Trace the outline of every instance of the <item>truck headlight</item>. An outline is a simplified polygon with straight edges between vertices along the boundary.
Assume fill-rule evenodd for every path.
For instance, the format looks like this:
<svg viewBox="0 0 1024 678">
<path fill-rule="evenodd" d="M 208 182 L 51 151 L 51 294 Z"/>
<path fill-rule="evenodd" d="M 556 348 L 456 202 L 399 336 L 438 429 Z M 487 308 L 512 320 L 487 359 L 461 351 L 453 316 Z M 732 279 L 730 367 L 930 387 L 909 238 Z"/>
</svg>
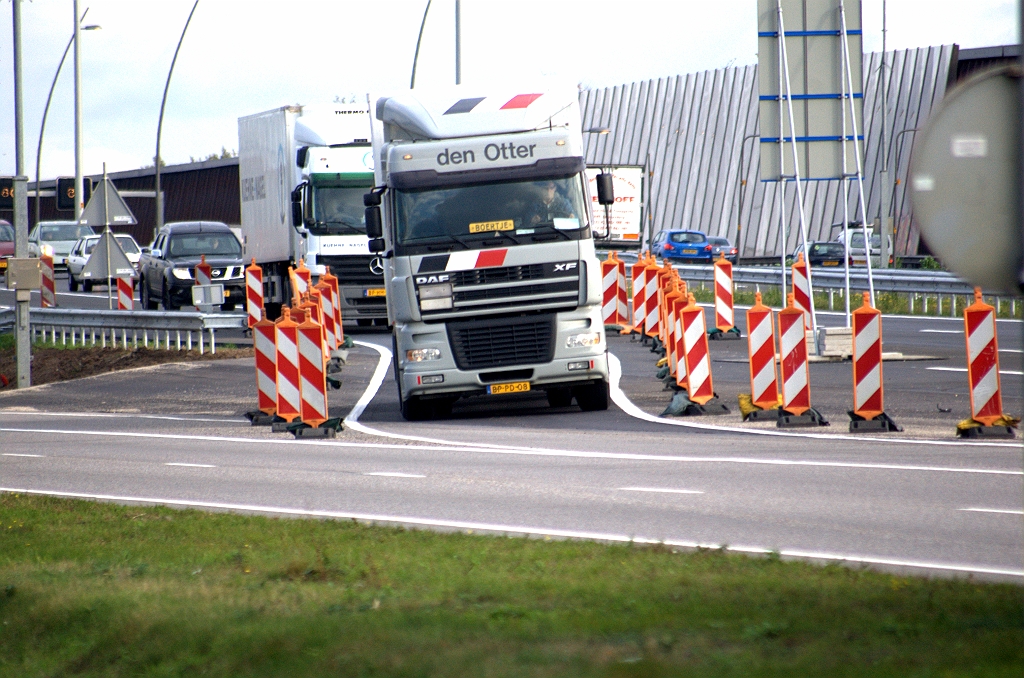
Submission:
<svg viewBox="0 0 1024 678">
<path fill-rule="evenodd" d="M 444 284 L 427 285 L 419 288 L 420 309 L 424 311 L 441 310 L 449 309 L 453 308 L 452 286 L 449 282 Z"/>
<path fill-rule="evenodd" d="M 182 280 L 191 280 L 192 276 L 188 268 L 176 268 L 178 267 L 172 269 L 172 275 L 176 278 Z"/>
<path fill-rule="evenodd" d="M 576 348 L 598 346 L 601 341 L 601 334 L 598 332 L 585 333 L 570 335 L 566 341 L 566 348 Z"/>
<path fill-rule="evenodd" d="M 406 350 L 407 361 L 412 362 L 419 362 L 431 360 L 438 360 L 441 356 L 441 351 L 436 348 L 424 348 L 422 349 L 418 349 Z"/>
</svg>

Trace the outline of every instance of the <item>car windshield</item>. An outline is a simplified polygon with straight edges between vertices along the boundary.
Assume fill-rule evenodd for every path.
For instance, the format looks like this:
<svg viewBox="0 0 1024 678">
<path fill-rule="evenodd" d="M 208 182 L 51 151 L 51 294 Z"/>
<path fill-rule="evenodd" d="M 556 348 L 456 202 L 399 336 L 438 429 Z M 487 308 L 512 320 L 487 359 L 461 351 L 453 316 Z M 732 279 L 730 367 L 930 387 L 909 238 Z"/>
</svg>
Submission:
<svg viewBox="0 0 1024 678">
<path fill-rule="evenodd" d="M 844 255 L 844 249 L 842 245 L 837 243 L 816 243 L 811 245 L 810 252 L 811 255 L 842 258 Z"/>
<path fill-rule="evenodd" d="M 365 234 L 365 228 L 363 195 L 368 191 L 368 187 L 316 187 L 314 191 L 313 208 L 314 223 L 309 229 L 316 234 L 339 233 Z"/>
<path fill-rule="evenodd" d="M 13 227 L 6 223 L 0 223 L 0 241 L 9 242 L 13 242 L 15 238 Z"/>
<path fill-rule="evenodd" d="M 468 238 L 492 237 L 494 233 L 507 231 L 516 234 L 529 234 L 541 230 L 577 230 L 587 225 L 583 185 L 579 175 L 547 180 L 491 183 L 437 189 L 397 190 L 396 205 L 398 239 L 403 245 L 440 238 L 458 241 Z"/>
<path fill-rule="evenodd" d="M 241 256 L 241 245 L 232 233 L 214 232 L 211 233 L 197 233 L 177 234 L 170 238 L 168 248 L 168 256 L 175 258 L 197 257 L 201 255 L 214 256 Z"/>
<path fill-rule="evenodd" d="M 690 232 L 678 232 L 671 234 L 669 239 L 673 242 L 677 243 L 692 244 L 702 244 L 706 242 L 706 239 L 704 235 L 700 233 Z"/>
<path fill-rule="evenodd" d="M 140 251 L 136 243 L 132 237 L 128 235 L 117 235 L 115 238 L 125 254 L 138 254 Z"/>
<path fill-rule="evenodd" d="M 46 224 L 44 223 L 39 225 L 39 240 L 52 242 L 55 241 L 75 241 L 85 236 L 94 234 L 92 229 L 88 226 L 71 223 L 63 224 Z"/>
</svg>

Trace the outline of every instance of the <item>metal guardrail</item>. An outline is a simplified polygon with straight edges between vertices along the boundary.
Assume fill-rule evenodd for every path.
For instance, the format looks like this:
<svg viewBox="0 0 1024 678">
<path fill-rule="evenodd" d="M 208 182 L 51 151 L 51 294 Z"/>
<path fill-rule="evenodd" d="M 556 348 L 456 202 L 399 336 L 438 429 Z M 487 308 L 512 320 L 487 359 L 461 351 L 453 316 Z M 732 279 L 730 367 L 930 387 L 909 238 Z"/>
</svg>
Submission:
<svg viewBox="0 0 1024 678">
<path fill-rule="evenodd" d="M 243 314 L 149 311 L 125 311 L 49 308 L 32 308 L 30 312 L 30 326 L 34 339 L 41 334 L 44 341 L 49 337 L 55 343 L 59 335 L 61 343 L 74 345 L 90 343 L 106 346 L 109 338 L 110 344 L 137 347 L 141 340 L 142 346 L 149 347 L 151 336 L 155 348 L 192 350 L 194 337 L 201 353 L 205 352 L 206 338 L 208 334 L 211 352 L 215 352 L 216 330 L 247 328 L 247 316 Z M 0 308 L 0 330 L 15 326 L 15 314 L 13 309 Z"/>
</svg>

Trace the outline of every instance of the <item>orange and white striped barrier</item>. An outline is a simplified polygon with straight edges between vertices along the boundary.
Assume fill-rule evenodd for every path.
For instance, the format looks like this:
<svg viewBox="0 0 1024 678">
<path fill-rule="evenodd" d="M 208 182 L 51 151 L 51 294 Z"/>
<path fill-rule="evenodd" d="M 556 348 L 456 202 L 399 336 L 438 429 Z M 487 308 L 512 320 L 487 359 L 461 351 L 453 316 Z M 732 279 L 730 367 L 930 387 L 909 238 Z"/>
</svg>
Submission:
<svg viewBox="0 0 1024 678">
<path fill-rule="evenodd" d="M 118 310 L 126 310 L 131 311 L 134 307 L 134 287 L 132 278 L 116 278 Z"/>
<path fill-rule="evenodd" d="M 212 285 L 212 267 L 206 263 L 205 255 L 202 255 L 200 263 L 195 266 L 194 286 L 207 286 Z M 194 307 L 199 311 L 204 312 L 211 310 L 211 306 L 203 305 Z"/>
<path fill-rule="evenodd" d="M 870 305 L 870 292 L 863 292 L 863 306 L 852 312 L 853 350 L 853 386 L 854 408 L 849 413 L 851 418 L 850 431 L 902 431 L 884 411 L 883 367 L 882 360 L 882 313 Z"/>
<path fill-rule="evenodd" d="M 300 419 L 309 429 L 294 429 L 296 437 L 334 437 L 335 428 L 320 428 L 328 419 L 326 364 L 322 332 L 322 327 L 311 319 L 299 325 L 297 330 L 298 346 L 298 365 L 300 400 Z"/>
<path fill-rule="evenodd" d="M 732 263 L 727 260 L 722 253 L 714 265 L 715 320 L 717 326 L 709 332 L 712 339 L 720 339 L 727 338 L 740 339 L 740 331 L 735 327 L 733 271 Z"/>
<path fill-rule="evenodd" d="M 339 346 L 338 335 L 335 323 L 336 318 L 333 303 L 333 291 L 330 285 L 325 282 L 321 276 L 321 280 L 312 288 L 319 293 L 321 323 L 323 324 L 326 346 L 328 352 L 335 350 Z"/>
<path fill-rule="evenodd" d="M 311 271 L 305 266 L 304 259 L 300 258 L 298 266 L 294 268 L 289 267 L 289 273 L 292 285 L 293 297 L 300 297 L 307 292 L 311 285 Z"/>
<path fill-rule="evenodd" d="M 971 408 L 971 419 L 981 426 L 968 428 L 958 428 L 957 434 L 966 437 L 1007 437 L 1013 435 L 1012 427 L 1016 425 L 1016 420 L 1005 415 L 1002 410 L 1001 385 L 999 370 L 998 341 L 994 307 L 983 302 L 981 288 L 975 288 L 975 301 L 964 310 L 965 333 Z"/>
<path fill-rule="evenodd" d="M 717 401 L 712 382 L 711 366 L 704 309 L 697 304 L 693 295 L 688 293 L 686 306 L 678 310 L 679 321 L 682 337 L 682 357 L 679 363 L 677 379 L 684 369 L 685 363 L 686 379 L 686 390 L 677 392 L 662 415 L 688 416 L 730 413 L 729 409 Z"/>
<path fill-rule="evenodd" d="M 651 258 L 645 268 L 645 306 L 644 329 L 643 334 L 650 337 L 656 337 L 660 336 L 659 315 L 659 298 L 660 268 Z"/>
<path fill-rule="evenodd" d="M 638 333 L 643 337 L 646 314 L 646 278 L 647 256 L 644 252 L 639 256 L 637 262 L 631 266 L 632 296 L 632 324 L 630 330 Z"/>
<path fill-rule="evenodd" d="M 55 290 L 55 279 L 53 259 L 51 255 L 44 254 L 40 256 L 41 282 L 40 294 L 41 298 L 41 303 L 43 308 L 51 308 L 57 306 Z"/>
<path fill-rule="evenodd" d="M 804 259 L 802 252 L 799 252 L 796 262 L 792 265 L 791 274 L 792 293 L 794 298 L 794 305 L 806 315 L 805 322 L 805 327 L 811 327 L 810 316 L 812 309 L 812 304 L 807 269 L 807 264 Z"/>
<path fill-rule="evenodd" d="M 788 306 L 779 312 L 779 320 L 782 391 L 782 409 L 778 421 L 778 427 L 809 426 L 828 425 L 811 406 L 809 370 L 806 336 L 805 313 L 795 305 L 794 294 L 790 293 L 787 296 Z"/>
<path fill-rule="evenodd" d="M 746 415 L 743 419 L 778 418 L 778 382 L 776 368 L 776 347 L 772 309 L 762 304 L 761 292 L 755 294 L 755 304 L 746 313 L 751 391 L 751 403 L 760 409 Z M 758 416 L 762 411 L 766 414 Z"/>
<path fill-rule="evenodd" d="M 278 397 L 277 392 L 277 364 L 276 327 L 274 323 L 261 316 L 260 320 L 252 327 L 255 357 L 258 407 L 257 411 L 251 412 L 247 415 L 253 425 L 267 425 L 272 424 L 277 412 Z"/>
<path fill-rule="evenodd" d="M 602 314 L 604 325 L 625 325 L 628 321 L 625 291 L 624 264 L 617 256 L 617 252 L 611 251 L 606 261 L 601 261 L 602 286 L 603 290 L 602 305 Z"/>
<path fill-rule="evenodd" d="M 686 303 L 687 299 L 685 292 L 679 288 L 683 281 L 676 280 L 668 294 L 665 295 L 666 339 L 665 345 L 668 370 L 667 377 L 671 379 L 671 383 L 677 383 L 678 368 L 680 355 L 678 351 L 681 346 L 680 327 L 678 312 Z"/>
<path fill-rule="evenodd" d="M 264 297 L 262 268 L 256 264 L 255 258 L 252 258 L 252 264 L 245 269 L 247 325 L 251 329 L 263 318 L 264 308 Z"/>
<path fill-rule="evenodd" d="M 329 266 L 325 266 L 325 272 L 319 279 L 329 285 L 332 291 L 332 303 L 334 308 L 336 332 L 339 347 L 344 344 L 343 321 L 341 307 L 340 291 L 338 278 L 331 273 Z"/>
<path fill-rule="evenodd" d="M 292 320 L 290 308 L 284 308 L 281 316 L 275 324 L 276 372 L 277 416 L 289 423 L 300 417 L 301 406 L 298 345 L 298 332 L 299 324 Z M 275 427 L 276 432 L 287 428 Z"/>
</svg>

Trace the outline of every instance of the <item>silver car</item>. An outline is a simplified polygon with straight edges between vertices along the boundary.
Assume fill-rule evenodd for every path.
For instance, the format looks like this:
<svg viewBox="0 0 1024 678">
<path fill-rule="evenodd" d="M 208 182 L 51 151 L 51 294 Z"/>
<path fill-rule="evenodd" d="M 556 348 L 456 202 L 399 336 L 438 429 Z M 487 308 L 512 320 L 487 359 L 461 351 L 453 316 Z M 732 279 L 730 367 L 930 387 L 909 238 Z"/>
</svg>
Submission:
<svg viewBox="0 0 1024 678">
<path fill-rule="evenodd" d="M 81 280 L 81 273 L 84 267 L 100 239 L 100 235 L 91 235 L 77 241 L 72 248 L 66 259 L 66 264 L 68 271 L 68 285 L 71 292 L 77 291 L 80 284 L 85 292 L 90 292 L 93 286 L 106 284 L 103 280 Z M 139 246 L 132 236 L 128 234 L 115 234 L 116 240 L 137 272 L 141 253 Z"/>
<path fill-rule="evenodd" d="M 95 234 L 91 227 L 85 225 L 81 225 L 74 221 L 41 221 L 32 230 L 29 235 L 29 245 L 28 249 L 30 257 L 40 257 L 43 253 L 52 256 L 55 269 L 66 267 L 66 259 L 75 243 L 80 239 Z"/>
</svg>

